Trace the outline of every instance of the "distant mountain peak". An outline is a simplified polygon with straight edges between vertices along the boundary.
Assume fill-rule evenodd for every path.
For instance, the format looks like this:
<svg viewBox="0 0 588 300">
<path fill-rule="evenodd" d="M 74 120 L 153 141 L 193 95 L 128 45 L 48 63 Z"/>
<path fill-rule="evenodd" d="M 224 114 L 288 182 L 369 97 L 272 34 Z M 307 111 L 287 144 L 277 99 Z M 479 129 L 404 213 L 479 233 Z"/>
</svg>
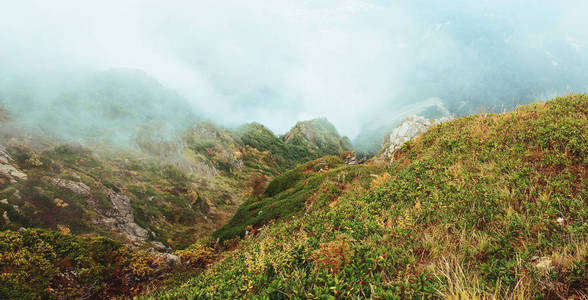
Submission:
<svg viewBox="0 0 588 300">
<path fill-rule="evenodd" d="M 351 149 L 351 141 L 346 137 L 341 137 L 333 124 L 326 118 L 318 118 L 310 120 L 298 122 L 289 132 L 285 134 L 282 138 L 286 143 L 307 143 L 316 147 L 324 151 L 325 154 L 337 154 Z"/>
</svg>

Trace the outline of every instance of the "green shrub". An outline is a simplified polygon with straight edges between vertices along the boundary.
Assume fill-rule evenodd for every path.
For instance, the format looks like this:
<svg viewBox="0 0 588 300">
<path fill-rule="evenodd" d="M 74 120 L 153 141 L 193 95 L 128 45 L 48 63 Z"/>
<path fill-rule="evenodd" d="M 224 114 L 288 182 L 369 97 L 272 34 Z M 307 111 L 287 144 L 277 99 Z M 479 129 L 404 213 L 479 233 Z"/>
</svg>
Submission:
<svg viewBox="0 0 588 300">
<path fill-rule="evenodd" d="M 0 232 L 0 299 L 49 299 L 76 298 L 101 295 L 100 297 L 128 292 L 133 282 L 129 282 L 127 274 L 137 277 L 145 277 L 153 273 L 152 257 L 145 253 L 134 252 L 118 242 L 102 237 L 93 237 L 85 238 L 53 231 L 47 231 L 39 229 L 24 229 L 26 230 Z"/>
</svg>

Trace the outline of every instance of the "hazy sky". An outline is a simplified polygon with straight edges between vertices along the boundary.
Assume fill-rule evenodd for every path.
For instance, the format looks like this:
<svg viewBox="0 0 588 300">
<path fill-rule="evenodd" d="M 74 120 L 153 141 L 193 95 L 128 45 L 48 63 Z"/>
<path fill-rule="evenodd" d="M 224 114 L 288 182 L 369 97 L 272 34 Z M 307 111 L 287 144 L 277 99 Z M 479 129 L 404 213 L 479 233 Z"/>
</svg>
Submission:
<svg viewBox="0 0 588 300">
<path fill-rule="evenodd" d="M 213 0 L 180 1 L 118 0 L 83 1 L 79 0 L 0 0 L 0 68 L 49 75 L 67 70 L 99 70 L 122 67 L 142 69 L 170 88 L 174 89 L 191 101 L 201 114 L 228 125 L 251 121 L 262 122 L 281 134 L 299 120 L 327 116 L 342 133 L 354 136 L 366 122 L 399 117 L 408 107 L 437 96 L 449 103 L 468 102 L 495 104 L 512 101 L 526 101 L 531 95 L 539 97 L 572 91 L 585 92 L 588 87 L 588 1 L 515 1 L 405 1 L 349 0 L 328 1 L 258 0 L 237 1 Z"/>
</svg>

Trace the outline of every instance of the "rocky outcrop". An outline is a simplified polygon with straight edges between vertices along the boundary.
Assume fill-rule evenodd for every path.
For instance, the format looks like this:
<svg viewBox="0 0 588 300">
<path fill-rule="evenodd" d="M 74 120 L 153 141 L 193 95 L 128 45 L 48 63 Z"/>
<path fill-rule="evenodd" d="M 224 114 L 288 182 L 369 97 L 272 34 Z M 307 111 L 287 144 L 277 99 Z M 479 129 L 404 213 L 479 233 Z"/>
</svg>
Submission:
<svg viewBox="0 0 588 300">
<path fill-rule="evenodd" d="M 69 180 L 58 178 L 52 178 L 50 182 L 51 182 L 51 184 L 62 189 L 65 189 L 69 190 L 74 193 L 80 195 L 88 195 L 91 193 L 91 189 L 85 184 L 82 182 L 77 182 Z"/>
<path fill-rule="evenodd" d="M 86 196 L 87 202 L 97 213 L 93 219 L 93 223 L 105 226 L 112 231 L 122 235 L 132 242 L 146 242 L 149 238 L 149 232 L 134 222 L 134 215 L 130 198 L 122 192 L 117 192 L 109 188 L 103 186 L 100 191 L 106 198 L 111 206 L 108 209 L 98 205 L 90 187 L 82 182 L 59 178 L 50 178 L 49 183 L 61 189 L 68 190 L 76 194 Z"/>
<path fill-rule="evenodd" d="M 341 154 L 340 157 L 346 164 L 351 165 L 355 165 L 359 163 L 356 155 L 355 152 L 351 151 L 346 151 Z"/>
<path fill-rule="evenodd" d="M 309 122 L 300 122 L 296 125 L 295 130 L 292 130 L 284 136 L 284 140 L 287 144 L 288 143 L 292 141 L 296 135 L 298 135 L 302 136 L 305 140 L 310 141 L 314 141 L 315 139 L 315 131 L 311 123 Z"/>
<path fill-rule="evenodd" d="M 408 117 L 395 126 L 390 133 L 387 134 L 385 139 L 382 143 L 384 150 L 379 156 L 379 160 L 383 160 L 391 163 L 393 162 L 394 152 L 403 146 L 406 142 L 427 131 L 431 127 L 437 124 L 450 120 L 449 118 L 444 118 L 432 120 L 419 116 L 413 115 Z"/>
<path fill-rule="evenodd" d="M 93 197 L 87 197 L 87 204 L 99 213 L 92 220 L 93 223 L 99 225 L 104 226 L 113 232 L 123 235 L 130 241 L 134 243 L 141 243 L 146 242 L 149 238 L 149 232 L 134 222 L 134 215 L 130 198 L 122 193 L 116 192 L 110 188 L 103 187 L 100 193 L 104 194 L 110 205 L 110 208 L 99 207 Z"/>
<path fill-rule="evenodd" d="M 103 187 L 101 192 L 105 195 L 112 208 L 106 209 L 100 208 L 90 200 L 90 204 L 101 214 L 94 219 L 95 223 L 104 225 L 116 232 L 123 234 L 132 242 L 144 242 L 148 240 L 149 236 L 149 232 L 134 222 L 134 215 L 130 198 L 122 193 L 118 193 L 111 189 Z M 82 182 L 78 182 L 70 180 L 58 178 L 51 178 L 50 183 L 55 186 L 62 189 L 66 189 L 76 194 L 88 196 L 91 195 L 91 188 Z"/>
<path fill-rule="evenodd" d="M 6 177 L 13 182 L 20 180 L 27 180 L 27 175 L 23 172 L 14 167 L 11 163 L 13 160 L 6 150 L 4 146 L 0 145 L 0 176 Z"/>
<path fill-rule="evenodd" d="M 110 210 L 106 211 L 106 215 L 108 218 L 103 219 L 104 224 L 105 224 L 119 232 L 127 236 L 130 241 L 137 242 L 145 242 L 149 237 L 149 232 L 134 222 L 134 216 L 130 198 L 123 194 L 118 193 L 110 189 L 104 189 L 103 192 L 111 203 L 112 207 Z"/>
<path fill-rule="evenodd" d="M 3 164 L 8 164 L 12 159 L 8 153 L 5 147 L 1 145 L 0 146 L 0 163 Z"/>
<path fill-rule="evenodd" d="M 168 253 L 158 253 L 155 255 L 157 262 L 165 263 L 169 266 L 179 265 L 183 262 L 181 262 L 181 258 L 176 255 Z"/>
</svg>

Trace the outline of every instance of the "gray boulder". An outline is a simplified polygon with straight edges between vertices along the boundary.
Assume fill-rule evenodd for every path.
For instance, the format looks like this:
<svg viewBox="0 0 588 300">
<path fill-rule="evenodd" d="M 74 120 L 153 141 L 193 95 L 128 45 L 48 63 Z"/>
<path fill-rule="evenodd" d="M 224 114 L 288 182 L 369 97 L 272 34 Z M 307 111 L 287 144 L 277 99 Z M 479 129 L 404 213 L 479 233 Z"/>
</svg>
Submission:
<svg viewBox="0 0 588 300">
<path fill-rule="evenodd" d="M 71 191 L 79 195 L 88 195 L 91 193 L 91 189 L 87 185 L 82 182 L 77 182 L 69 180 L 58 178 L 52 178 L 51 180 L 51 184 L 62 189 L 66 189 Z"/>
</svg>

